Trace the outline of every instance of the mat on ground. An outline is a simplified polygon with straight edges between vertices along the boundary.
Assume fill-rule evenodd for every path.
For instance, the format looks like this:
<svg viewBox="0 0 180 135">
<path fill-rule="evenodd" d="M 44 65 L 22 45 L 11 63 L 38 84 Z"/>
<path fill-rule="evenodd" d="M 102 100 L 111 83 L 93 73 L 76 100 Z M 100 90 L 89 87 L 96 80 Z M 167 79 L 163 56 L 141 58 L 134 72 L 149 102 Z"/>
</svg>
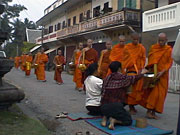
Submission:
<svg viewBox="0 0 180 135">
<path fill-rule="evenodd" d="M 81 112 L 79 113 L 69 113 L 67 116 L 67 118 L 73 121 L 85 119 L 94 119 L 99 118 L 102 116 L 97 116 L 89 115 L 86 113 Z"/>
<path fill-rule="evenodd" d="M 136 121 L 134 120 L 132 125 L 130 126 L 120 126 L 116 125 L 115 128 L 115 130 L 111 130 L 107 128 L 109 127 L 103 127 L 99 124 L 101 124 L 101 120 L 103 119 L 100 118 L 96 118 L 98 119 L 86 119 L 85 121 L 94 127 L 110 135 L 165 135 L 172 134 L 173 132 L 173 130 L 165 130 L 155 127 L 151 125 L 149 125 L 145 128 L 139 128 L 135 127 L 135 125 Z"/>
</svg>

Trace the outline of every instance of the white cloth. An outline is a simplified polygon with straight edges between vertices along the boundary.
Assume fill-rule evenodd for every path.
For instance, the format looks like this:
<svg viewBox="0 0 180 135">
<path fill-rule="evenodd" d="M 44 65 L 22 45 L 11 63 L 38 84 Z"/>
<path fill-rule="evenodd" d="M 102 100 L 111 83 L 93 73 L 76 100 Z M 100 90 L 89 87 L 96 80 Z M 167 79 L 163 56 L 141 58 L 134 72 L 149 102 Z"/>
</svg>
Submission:
<svg viewBox="0 0 180 135">
<path fill-rule="evenodd" d="M 92 75 L 90 76 L 88 76 L 85 81 L 84 84 L 85 84 L 86 94 L 86 106 L 100 106 L 101 98 L 102 88 L 103 80 L 96 77 Z"/>
<path fill-rule="evenodd" d="M 172 55 L 173 59 L 176 63 L 180 65 L 180 31 L 179 29 L 179 33 L 176 39 L 175 46 L 174 44 Z"/>
</svg>

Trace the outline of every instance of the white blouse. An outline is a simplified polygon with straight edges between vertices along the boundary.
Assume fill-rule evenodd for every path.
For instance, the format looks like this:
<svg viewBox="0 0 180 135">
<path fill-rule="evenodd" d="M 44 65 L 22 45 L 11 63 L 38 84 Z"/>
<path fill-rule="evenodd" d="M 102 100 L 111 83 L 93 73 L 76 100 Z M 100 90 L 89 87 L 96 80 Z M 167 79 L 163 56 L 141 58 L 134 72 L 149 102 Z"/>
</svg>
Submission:
<svg viewBox="0 0 180 135">
<path fill-rule="evenodd" d="M 88 76 L 85 81 L 84 84 L 85 84 L 86 94 L 86 106 L 100 106 L 101 97 L 102 89 L 103 80 L 96 77 L 92 75 L 90 76 Z"/>
</svg>

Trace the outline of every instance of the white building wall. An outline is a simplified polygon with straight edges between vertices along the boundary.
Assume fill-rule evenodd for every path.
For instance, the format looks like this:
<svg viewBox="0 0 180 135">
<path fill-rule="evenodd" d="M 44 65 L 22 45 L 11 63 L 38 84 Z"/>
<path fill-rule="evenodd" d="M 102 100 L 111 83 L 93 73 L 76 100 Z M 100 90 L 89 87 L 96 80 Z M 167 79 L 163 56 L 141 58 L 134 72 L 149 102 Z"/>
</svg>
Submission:
<svg viewBox="0 0 180 135">
<path fill-rule="evenodd" d="M 161 7 L 169 4 L 169 0 L 158 0 L 158 7 Z"/>
<path fill-rule="evenodd" d="M 112 7 L 112 0 L 92 0 L 92 10 L 93 12 L 93 8 L 94 8 L 98 6 L 102 7 L 101 8 L 102 11 L 104 7 L 104 3 L 110 2 L 109 3 L 109 7 Z"/>
<path fill-rule="evenodd" d="M 53 21 L 48 23 L 45 27 L 47 29 L 50 27 L 48 26 L 53 26 L 53 32 L 54 30 L 55 25 L 58 25 L 56 24 L 61 23 L 61 27 L 62 29 L 62 24 L 64 20 L 66 23 L 67 17 L 65 16 L 61 16 L 63 17 L 58 18 Z"/>
</svg>

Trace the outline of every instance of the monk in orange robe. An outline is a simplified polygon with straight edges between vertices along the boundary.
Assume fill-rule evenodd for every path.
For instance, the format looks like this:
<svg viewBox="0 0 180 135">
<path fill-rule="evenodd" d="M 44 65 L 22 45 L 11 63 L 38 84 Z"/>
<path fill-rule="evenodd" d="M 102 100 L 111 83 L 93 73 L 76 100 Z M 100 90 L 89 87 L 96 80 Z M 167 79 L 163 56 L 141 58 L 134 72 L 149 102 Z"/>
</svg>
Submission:
<svg viewBox="0 0 180 135">
<path fill-rule="evenodd" d="M 23 53 L 20 58 L 20 67 L 22 71 L 25 71 L 25 63 L 26 57 L 25 53 Z"/>
<path fill-rule="evenodd" d="M 36 76 L 37 79 L 37 68 L 38 64 L 36 63 L 39 63 L 39 57 L 41 53 L 39 49 L 37 53 L 37 55 L 36 53 L 33 61 L 34 73 Z"/>
<path fill-rule="evenodd" d="M 20 57 L 16 56 L 14 59 L 15 68 L 18 69 L 20 65 Z"/>
<path fill-rule="evenodd" d="M 137 33 L 133 33 L 131 37 L 132 39 L 132 43 L 130 43 L 126 44 L 124 48 L 123 59 L 123 64 L 124 72 L 125 72 L 129 75 L 137 75 L 140 70 L 144 69 L 146 58 L 146 54 L 145 49 L 143 45 L 139 43 L 139 34 Z M 136 114 L 137 111 L 136 110 L 134 106 L 135 105 L 139 104 L 139 102 L 141 99 L 142 89 L 143 83 L 143 79 L 142 79 L 133 84 L 131 88 L 131 92 L 128 94 L 127 103 L 129 106 L 131 115 L 132 114 Z"/>
<path fill-rule="evenodd" d="M 92 49 L 93 40 L 92 39 L 88 39 L 87 42 L 87 47 L 83 49 L 81 57 L 81 62 L 79 63 L 85 64 L 86 68 L 87 67 L 91 64 L 93 63 L 97 63 L 98 61 L 98 53 L 93 47 Z M 84 73 L 84 72 L 82 72 L 83 76 L 82 74 L 83 77 L 82 78 L 82 82 L 84 85 L 84 81 L 86 77 Z"/>
<path fill-rule="evenodd" d="M 106 77 L 108 70 L 109 66 L 111 62 L 109 58 L 111 51 L 112 45 L 112 41 L 107 41 L 106 44 L 106 49 L 101 51 L 101 54 L 100 59 L 98 65 L 99 65 L 98 68 L 98 73 L 100 78 L 104 79 Z"/>
<path fill-rule="evenodd" d="M 76 89 L 80 91 L 84 90 L 83 89 L 82 78 L 82 73 L 80 69 L 78 67 L 79 62 L 81 54 L 82 54 L 83 44 L 84 43 L 79 43 L 78 50 L 77 48 L 74 52 L 73 59 L 75 65 L 75 69 L 74 73 L 73 80 L 74 81 L 76 85 Z"/>
<path fill-rule="evenodd" d="M 31 68 L 33 60 L 32 54 L 30 52 L 26 57 L 26 61 L 25 64 L 26 62 L 25 70 L 25 74 L 26 76 L 30 76 Z"/>
<path fill-rule="evenodd" d="M 119 44 L 118 44 L 114 46 L 113 47 L 110 54 L 109 58 L 111 62 L 116 61 L 120 62 L 121 64 L 123 60 L 123 54 L 125 43 L 125 36 L 121 35 L 119 37 Z M 108 72 L 106 76 L 109 76 L 107 75 L 111 74 L 110 68 L 109 70 L 108 68 Z M 122 66 L 122 73 L 124 71 Z"/>
<path fill-rule="evenodd" d="M 44 82 L 46 82 L 45 71 L 45 65 L 48 61 L 48 57 L 44 52 L 44 48 L 41 48 L 41 53 L 38 57 L 37 59 L 38 59 L 37 63 L 35 64 L 38 64 L 36 71 L 37 76 L 37 80 Z"/>
<path fill-rule="evenodd" d="M 158 118 L 155 113 L 158 112 L 158 113 L 162 113 L 163 111 L 165 99 L 168 91 L 168 86 L 169 70 L 172 64 L 172 48 L 168 45 L 166 44 L 167 40 L 166 34 L 164 33 L 160 33 L 158 37 L 158 43 L 152 46 L 149 53 L 148 60 L 148 64 L 146 68 L 150 70 L 155 72 L 155 69 L 157 73 L 157 74 L 155 78 L 156 80 L 155 86 L 147 91 L 149 91 L 150 92 L 145 94 L 147 95 L 142 96 L 147 98 L 143 100 L 146 101 L 145 108 L 149 109 L 148 110 L 147 113 L 147 117 L 150 118 L 156 119 Z M 156 65 L 156 69 L 154 67 L 154 65 Z"/>
<path fill-rule="evenodd" d="M 63 70 L 63 65 L 65 64 L 65 60 L 63 55 L 62 57 L 62 51 L 60 50 L 58 50 L 58 55 L 56 56 L 55 57 L 53 61 L 53 62 L 55 65 L 55 70 L 54 79 L 57 83 L 58 84 L 60 85 L 63 84 L 63 80 L 62 79 L 61 74 Z"/>
</svg>

